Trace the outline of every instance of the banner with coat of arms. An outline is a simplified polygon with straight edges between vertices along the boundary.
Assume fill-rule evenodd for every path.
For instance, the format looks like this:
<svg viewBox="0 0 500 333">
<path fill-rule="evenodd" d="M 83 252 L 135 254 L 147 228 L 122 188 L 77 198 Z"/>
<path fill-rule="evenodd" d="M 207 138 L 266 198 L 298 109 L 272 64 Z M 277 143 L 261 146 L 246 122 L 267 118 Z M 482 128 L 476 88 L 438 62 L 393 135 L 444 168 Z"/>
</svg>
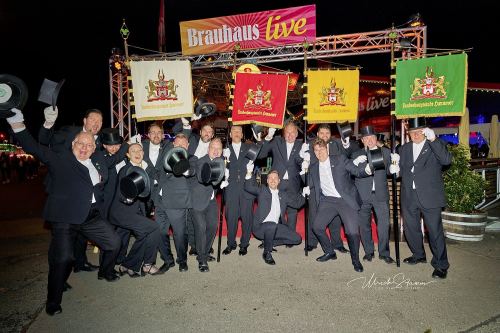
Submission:
<svg viewBox="0 0 500 333">
<path fill-rule="evenodd" d="M 193 98 L 192 87 L 191 66 L 190 62 L 186 60 L 180 61 L 130 61 L 135 109 L 135 118 L 139 121 L 169 119 L 183 117 L 190 117 L 193 113 Z"/>
<path fill-rule="evenodd" d="M 237 73 L 235 82 L 232 119 L 233 125 L 253 123 L 276 128 L 282 128 L 283 122 L 286 104 L 288 85 L 288 75 L 282 74 L 267 74 Z"/>
<path fill-rule="evenodd" d="M 356 122 L 358 111 L 359 85 L 359 70 L 307 70 L 307 121 L 310 123 L 328 123 L 349 121 L 350 122 Z"/>
<path fill-rule="evenodd" d="M 426 116 L 434 117 L 441 116 L 461 116 L 465 113 L 466 103 L 467 73 L 467 53 L 458 54 L 418 59 L 406 60 L 401 60 L 396 63 L 396 114 L 397 118 L 408 118 Z"/>
</svg>

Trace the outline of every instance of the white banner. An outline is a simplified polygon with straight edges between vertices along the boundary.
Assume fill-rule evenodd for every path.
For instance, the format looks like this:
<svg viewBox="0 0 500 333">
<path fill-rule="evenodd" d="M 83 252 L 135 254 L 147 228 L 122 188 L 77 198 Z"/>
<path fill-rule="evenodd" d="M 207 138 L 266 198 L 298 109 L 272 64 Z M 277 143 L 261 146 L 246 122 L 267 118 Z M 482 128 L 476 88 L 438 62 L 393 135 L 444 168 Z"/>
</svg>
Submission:
<svg viewBox="0 0 500 333">
<path fill-rule="evenodd" d="M 163 119 L 169 119 L 183 117 L 190 117 L 193 113 L 193 99 L 192 86 L 191 65 L 188 60 L 176 61 L 131 61 L 130 64 L 132 79 L 135 110 L 135 118 L 140 121 Z"/>
</svg>

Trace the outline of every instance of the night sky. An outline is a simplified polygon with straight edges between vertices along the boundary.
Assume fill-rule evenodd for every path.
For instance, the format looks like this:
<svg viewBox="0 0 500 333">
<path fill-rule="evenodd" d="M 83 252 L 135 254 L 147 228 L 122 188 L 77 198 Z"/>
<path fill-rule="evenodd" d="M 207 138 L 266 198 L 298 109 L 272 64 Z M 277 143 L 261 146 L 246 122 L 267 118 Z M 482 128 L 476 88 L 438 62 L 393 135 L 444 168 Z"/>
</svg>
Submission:
<svg viewBox="0 0 500 333">
<path fill-rule="evenodd" d="M 0 73 L 8 73 L 21 77 L 29 86 L 30 98 L 25 110 L 25 117 L 30 128 L 36 129 L 42 121 L 44 105 L 36 101 L 43 77 L 56 81 L 67 79 L 59 98 L 60 117 L 57 124 L 80 124 L 84 111 L 89 108 L 100 108 L 105 114 L 105 126 L 109 126 L 110 121 L 108 61 L 112 47 L 123 47 L 119 31 L 124 17 L 131 34 L 128 40 L 130 44 L 153 50 L 157 50 L 157 36 L 159 0 L 139 1 L 41 1 L 1 0 L 0 5 Z M 316 4 L 317 36 L 322 37 L 330 35 L 374 31 L 388 29 L 393 22 L 397 25 L 406 22 L 412 14 L 419 12 L 428 28 L 428 48 L 456 49 L 474 48 L 469 55 L 469 81 L 490 82 L 500 82 L 498 56 L 494 52 L 499 30 L 495 23 L 497 12 L 494 2 L 474 1 L 458 4 L 454 1 L 413 1 L 371 1 L 367 2 L 326 0 L 322 1 L 180 1 L 166 0 L 166 16 L 167 52 L 180 51 L 179 22 L 189 20 L 248 13 L 311 4 Z M 389 75 L 389 54 L 335 58 L 330 61 L 362 66 L 361 75 Z M 298 65 L 285 64 L 273 66 L 288 69 Z M 132 49 L 130 53 L 145 54 Z M 5 121 L 0 126 L 5 128 Z"/>
</svg>

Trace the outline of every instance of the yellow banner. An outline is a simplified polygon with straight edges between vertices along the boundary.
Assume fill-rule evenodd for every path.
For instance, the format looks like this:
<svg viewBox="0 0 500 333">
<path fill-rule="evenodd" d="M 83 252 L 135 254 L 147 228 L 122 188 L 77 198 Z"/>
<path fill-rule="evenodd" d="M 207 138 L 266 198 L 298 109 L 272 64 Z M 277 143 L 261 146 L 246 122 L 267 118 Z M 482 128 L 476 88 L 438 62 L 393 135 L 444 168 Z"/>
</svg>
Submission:
<svg viewBox="0 0 500 333">
<path fill-rule="evenodd" d="M 342 122 L 346 121 L 353 122 L 357 121 L 358 108 L 359 86 L 359 70 L 307 70 L 307 121 L 310 123 L 325 123 Z"/>
</svg>

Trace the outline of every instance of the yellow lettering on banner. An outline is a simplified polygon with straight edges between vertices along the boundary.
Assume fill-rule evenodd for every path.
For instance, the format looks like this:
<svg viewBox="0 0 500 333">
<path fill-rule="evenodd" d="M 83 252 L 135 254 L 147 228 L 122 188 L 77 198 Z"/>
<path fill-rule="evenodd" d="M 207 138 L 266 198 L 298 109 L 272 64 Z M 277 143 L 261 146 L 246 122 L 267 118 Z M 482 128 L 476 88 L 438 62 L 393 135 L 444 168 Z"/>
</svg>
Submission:
<svg viewBox="0 0 500 333">
<path fill-rule="evenodd" d="M 293 31 L 295 35 L 300 35 L 304 34 L 307 30 L 303 29 L 307 22 L 306 18 L 301 18 L 298 20 L 293 19 L 289 20 L 290 26 L 286 21 L 280 22 L 282 16 L 278 15 L 276 16 L 270 16 L 267 21 L 265 39 L 268 41 L 275 39 L 277 40 L 282 37 L 288 37 Z"/>
</svg>

